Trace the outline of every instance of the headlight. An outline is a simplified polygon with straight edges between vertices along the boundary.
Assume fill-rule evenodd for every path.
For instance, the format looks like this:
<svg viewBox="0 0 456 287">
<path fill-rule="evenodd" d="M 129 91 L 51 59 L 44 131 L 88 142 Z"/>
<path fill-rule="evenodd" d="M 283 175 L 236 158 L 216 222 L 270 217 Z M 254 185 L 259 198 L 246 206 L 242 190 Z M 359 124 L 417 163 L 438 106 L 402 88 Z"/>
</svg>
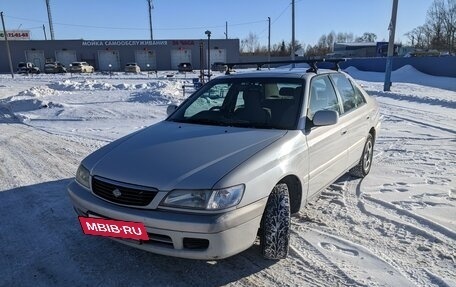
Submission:
<svg viewBox="0 0 456 287">
<path fill-rule="evenodd" d="M 81 164 L 81 166 L 80 164 L 76 173 L 76 181 L 80 184 L 87 188 L 90 188 L 90 174 L 88 170 Z"/>
<path fill-rule="evenodd" d="M 211 210 L 215 210 L 228 208 L 237 205 L 240 201 L 243 195 L 244 189 L 244 184 L 232 187 L 218 190 L 176 190 L 171 192 L 165 199 L 161 205 L 182 208 L 202 209 Z"/>
</svg>

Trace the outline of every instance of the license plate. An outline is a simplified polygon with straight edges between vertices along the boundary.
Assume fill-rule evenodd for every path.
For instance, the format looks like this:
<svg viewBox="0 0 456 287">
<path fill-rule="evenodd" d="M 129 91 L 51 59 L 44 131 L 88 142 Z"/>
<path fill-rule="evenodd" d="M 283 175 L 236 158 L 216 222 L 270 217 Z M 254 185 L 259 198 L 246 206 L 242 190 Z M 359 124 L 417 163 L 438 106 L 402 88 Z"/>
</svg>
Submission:
<svg viewBox="0 0 456 287">
<path fill-rule="evenodd" d="M 149 238 L 145 228 L 144 224 L 139 222 L 134 222 L 114 220 L 101 218 L 89 217 L 83 217 L 78 217 L 84 234 L 88 235 L 92 235 L 109 237 L 113 237 L 138 240 L 148 240 Z"/>
</svg>

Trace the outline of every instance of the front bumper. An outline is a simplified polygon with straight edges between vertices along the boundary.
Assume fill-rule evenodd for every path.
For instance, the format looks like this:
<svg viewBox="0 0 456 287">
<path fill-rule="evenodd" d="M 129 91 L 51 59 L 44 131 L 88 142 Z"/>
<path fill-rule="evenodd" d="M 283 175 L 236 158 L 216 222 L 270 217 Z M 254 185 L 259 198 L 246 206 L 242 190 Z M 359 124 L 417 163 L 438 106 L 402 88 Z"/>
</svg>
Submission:
<svg viewBox="0 0 456 287">
<path fill-rule="evenodd" d="M 254 243 L 267 200 L 266 198 L 241 208 L 218 214 L 201 214 L 187 213 L 165 210 L 151 210 L 125 207 L 110 203 L 97 197 L 74 181 L 68 185 L 69 196 L 77 213 L 81 216 L 96 215 L 107 218 L 128 221 L 143 222 L 149 235 L 149 241 L 139 242 L 112 238 L 117 241 L 137 248 L 164 255 L 194 259 L 222 259 L 238 253 L 248 248 Z M 209 243 L 204 246 L 203 242 Z"/>
</svg>

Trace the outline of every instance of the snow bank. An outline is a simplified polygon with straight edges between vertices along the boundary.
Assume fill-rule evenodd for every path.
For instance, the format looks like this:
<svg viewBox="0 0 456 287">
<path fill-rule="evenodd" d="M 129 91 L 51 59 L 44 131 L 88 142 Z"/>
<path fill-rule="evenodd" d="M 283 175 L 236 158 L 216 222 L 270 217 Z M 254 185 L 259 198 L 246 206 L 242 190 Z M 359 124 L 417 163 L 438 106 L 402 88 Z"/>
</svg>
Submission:
<svg viewBox="0 0 456 287">
<path fill-rule="evenodd" d="M 161 105 L 181 102 L 183 100 L 181 91 L 182 87 L 187 82 L 183 81 L 157 80 L 152 82 L 135 84 L 126 83 L 114 84 L 103 81 L 91 80 L 76 81 L 72 80 L 65 80 L 50 83 L 48 86 L 37 86 L 21 92 L 16 95 L 1 100 L 0 104 L 7 107 L 12 113 L 31 111 L 43 108 L 51 108 L 55 107 L 64 108 L 66 102 L 75 102 L 75 97 L 70 95 L 73 92 L 79 92 L 77 97 L 80 99 L 84 96 L 93 94 L 82 93 L 88 91 L 92 92 L 111 91 L 117 94 L 110 94 L 112 98 L 118 98 L 118 100 L 127 102 L 146 103 Z"/>
<path fill-rule="evenodd" d="M 56 91 L 45 86 L 41 86 L 37 87 L 33 87 L 27 90 L 21 92 L 15 96 L 4 99 L 0 101 L 0 105 L 8 109 L 10 112 L 15 113 L 30 111 L 39 109 L 43 108 L 62 107 L 62 104 L 52 102 L 45 99 L 44 98 L 51 95 L 55 95 L 58 93 Z"/>
<path fill-rule="evenodd" d="M 115 84 L 104 81 L 96 80 L 85 80 L 81 81 L 69 80 L 62 81 L 54 82 L 48 85 L 50 89 L 58 91 L 97 91 L 101 90 L 104 91 L 127 90 L 159 89 L 163 89 L 171 93 L 174 93 L 176 89 L 175 88 L 183 85 L 186 81 L 180 81 L 158 80 L 152 82 L 135 84 L 125 83 Z M 171 88 L 167 87 L 171 86 Z"/>
<path fill-rule="evenodd" d="M 96 80 L 87 80 L 81 81 L 65 80 L 49 84 L 49 88 L 60 91 L 82 91 L 105 90 L 128 90 L 136 88 L 129 84 L 124 83 L 117 85 L 113 85 L 105 82 L 101 82 Z"/>
<path fill-rule="evenodd" d="M 456 79 L 449 77 L 439 77 L 426 74 L 416 70 L 412 65 L 406 65 L 392 72 L 391 79 L 394 86 L 394 82 L 413 83 L 433 87 L 454 91 L 456 91 Z M 355 67 L 351 66 L 343 70 L 356 79 L 373 82 L 383 82 L 385 77 L 384 72 L 376 72 L 360 71 Z"/>
</svg>

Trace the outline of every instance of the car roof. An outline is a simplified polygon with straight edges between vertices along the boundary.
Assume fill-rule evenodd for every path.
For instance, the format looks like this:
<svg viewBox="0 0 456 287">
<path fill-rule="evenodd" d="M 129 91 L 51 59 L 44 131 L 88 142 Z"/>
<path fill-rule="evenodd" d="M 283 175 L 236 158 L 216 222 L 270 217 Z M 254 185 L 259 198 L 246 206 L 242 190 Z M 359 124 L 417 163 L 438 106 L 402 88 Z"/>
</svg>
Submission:
<svg viewBox="0 0 456 287">
<path fill-rule="evenodd" d="M 255 70 L 239 72 L 235 72 L 228 75 L 222 76 L 217 78 L 223 79 L 232 78 L 288 78 L 303 79 L 317 75 L 322 74 L 329 74 L 327 73 L 333 74 L 342 73 L 341 71 L 337 71 L 328 69 L 318 69 L 316 73 L 312 71 L 308 71 L 309 68 L 277 68 L 269 70 L 263 68 L 263 70 Z"/>
</svg>

